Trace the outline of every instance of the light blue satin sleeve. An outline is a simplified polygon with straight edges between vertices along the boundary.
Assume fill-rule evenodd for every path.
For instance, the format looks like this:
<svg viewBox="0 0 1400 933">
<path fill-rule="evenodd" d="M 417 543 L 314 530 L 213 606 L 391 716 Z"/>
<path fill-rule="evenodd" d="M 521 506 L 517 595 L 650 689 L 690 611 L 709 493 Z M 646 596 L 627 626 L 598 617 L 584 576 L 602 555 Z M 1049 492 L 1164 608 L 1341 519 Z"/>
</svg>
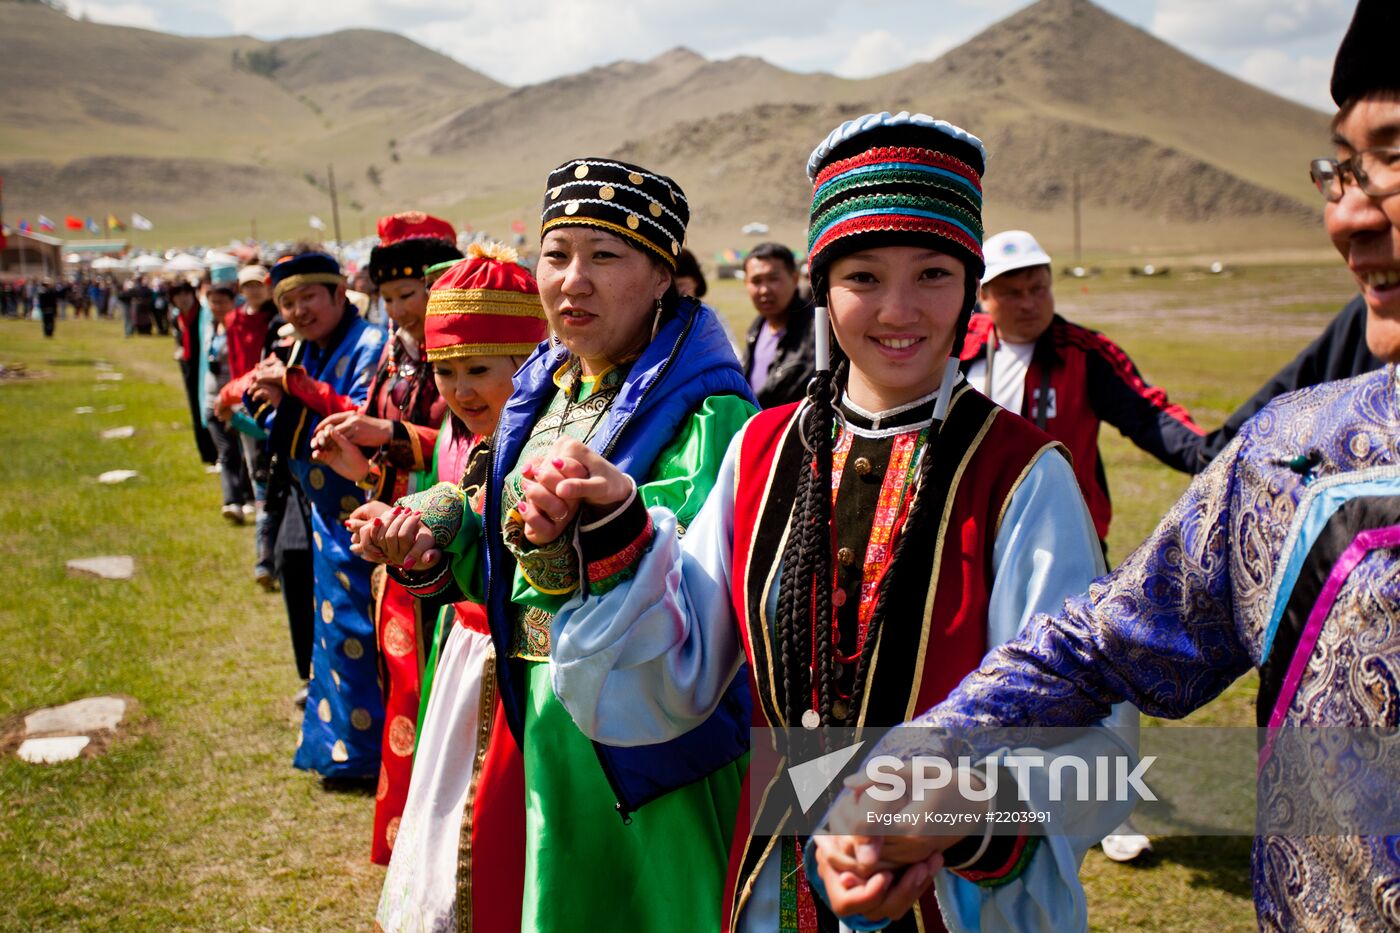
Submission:
<svg viewBox="0 0 1400 933">
<path fill-rule="evenodd" d="M 1058 612 L 1068 597 L 1087 591 L 1091 582 L 1106 571 L 1102 549 L 1070 464 L 1063 456 L 1048 451 L 1037 460 L 1012 498 L 997 535 L 994 554 L 996 574 L 989 604 L 988 649 L 1014 638 L 1034 614 Z M 944 870 L 934 878 L 939 902 L 950 931 L 1078 931 L 1087 929 L 1087 908 L 1078 872 L 1086 851 L 1130 815 L 1132 803 L 1050 802 L 1045 769 L 1031 769 L 1026 809 L 1054 812 L 1057 833 L 1045 837 L 1018 879 L 998 887 L 982 887 Z M 1086 734 L 1084 738 L 1044 753 L 1034 749 L 1000 750 L 994 757 L 1017 753 L 1082 755 L 1090 760 L 1099 755 L 1136 754 L 1138 713 L 1130 704 L 1120 704 L 1103 724 L 1113 728 Z"/>
<path fill-rule="evenodd" d="M 744 657 L 730 592 L 735 464 L 742 432 L 730 443 L 712 491 L 682 538 L 678 536 L 675 516 L 662 506 L 649 509 L 654 527 L 652 543 L 637 565 L 635 575 L 599 597 L 582 589 L 556 613 L 551 632 L 551 668 L 555 693 L 586 736 L 609 745 L 630 746 L 661 743 L 689 731 L 709 717 L 736 675 Z"/>
</svg>

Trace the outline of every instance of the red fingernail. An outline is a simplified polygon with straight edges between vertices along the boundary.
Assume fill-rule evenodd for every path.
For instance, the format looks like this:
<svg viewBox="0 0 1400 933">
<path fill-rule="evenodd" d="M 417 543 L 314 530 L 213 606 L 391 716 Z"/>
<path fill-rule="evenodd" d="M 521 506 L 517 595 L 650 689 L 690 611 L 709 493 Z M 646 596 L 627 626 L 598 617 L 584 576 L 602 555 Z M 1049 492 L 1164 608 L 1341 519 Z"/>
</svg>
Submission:
<svg viewBox="0 0 1400 933">
<path fill-rule="evenodd" d="M 374 521 L 374 527 L 382 527 L 382 523 L 381 519 L 377 518 Z"/>
<path fill-rule="evenodd" d="M 522 471 L 522 476 L 529 478 L 534 478 L 534 463 L 527 465 Z"/>
<path fill-rule="evenodd" d="M 562 469 L 564 466 L 564 460 L 556 458 L 552 462 L 553 466 L 557 469 Z"/>
<path fill-rule="evenodd" d="M 522 499 L 517 505 L 517 510 L 521 513 L 522 517 L 528 510 L 528 502 Z"/>
<path fill-rule="evenodd" d="M 416 562 L 414 558 L 405 558 L 403 565 L 405 569 L 412 569 Z"/>
</svg>

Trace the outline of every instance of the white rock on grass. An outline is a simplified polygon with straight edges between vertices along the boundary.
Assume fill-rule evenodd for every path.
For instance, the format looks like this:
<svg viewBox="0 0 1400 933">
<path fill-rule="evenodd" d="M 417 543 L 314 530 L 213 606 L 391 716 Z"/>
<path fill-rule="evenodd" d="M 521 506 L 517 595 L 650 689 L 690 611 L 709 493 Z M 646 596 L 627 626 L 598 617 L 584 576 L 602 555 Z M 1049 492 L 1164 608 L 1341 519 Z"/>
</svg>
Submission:
<svg viewBox="0 0 1400 933">
<path fill-rule="evenodd" d="M 117 413 L 125 410 L 126 406 L 119 404 L 105 407 L 103 410 L 104 413 Z"/>
<path fill-rule="evenodd" d="M 102 484 L 119 484 L 135 477 L 139 475 L 138 471 L 124 469 L 107 471 L 98 476 L 98 482 Z"/>
<path fill-rule="evenodd" d="M 25 735 L 32 736 L 48 733 L 85 733 L 115 729 L 125 717 L 127 701 L 116 696 L 98 696 L 85 698 L 59 706 L 40 709 L 25 715 Z"/>
<path fill-rule="evenodd" d="M 134 575 L 135 566 L 133 557 L 128 556 L 103 556 L 99 557 L 69 560 L 65 565 L 70 572 L 95 576 L 104 579 L 122 580 L 131 579 Z"/>
<path fill-rule="evenodd" d="M 74 409 L 74 414 L 91 414 L 95 412 L 95 408 L 88 406 L 80 406 Z"/>
<path fill-rule="evenodd" d="M 100 360 L 94 362 L 94 368 L 98 370 L 109 370 L 113 369 L 113 365 L 107 361 Z"/>
<path fill-rule="evenodd" d="M 102 431 L 100 436 L 105 440 L 131 438 L 135 433 L 135 427 L 129 425 L 108 429 Z"/>
<path fill-rule="evenodd" d="M 52 764 L 76 759 L 90 743 L 91 739 L 85 736 L 61 736 L 27 739 L 22 742 L 17 751 L 18 756 L 24 761 L 35 764 Z"/>
<path fill-rule="evenodd" d="M 99 371 L 96 375 L 97 381 L 110 381 L 112 382 L 124 380 L 124 374 L 119 372 L 107 371 Z"/>
</svg>

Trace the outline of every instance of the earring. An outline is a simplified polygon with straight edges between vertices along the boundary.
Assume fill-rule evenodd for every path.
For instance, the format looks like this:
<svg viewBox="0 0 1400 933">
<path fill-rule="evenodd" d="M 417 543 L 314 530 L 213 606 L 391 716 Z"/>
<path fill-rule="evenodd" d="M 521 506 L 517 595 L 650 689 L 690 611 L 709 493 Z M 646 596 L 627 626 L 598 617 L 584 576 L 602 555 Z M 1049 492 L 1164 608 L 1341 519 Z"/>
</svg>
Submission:
<svg viewBox="0 0 1400 933">
<path fill-rule="evenodd" d="M 659 330 L 662 315 L 664 311 L 662 300 L 658 297 L 655 303 L 655 310 L 651 338 L 653 341 L 655 339 Z"/>
</svg>

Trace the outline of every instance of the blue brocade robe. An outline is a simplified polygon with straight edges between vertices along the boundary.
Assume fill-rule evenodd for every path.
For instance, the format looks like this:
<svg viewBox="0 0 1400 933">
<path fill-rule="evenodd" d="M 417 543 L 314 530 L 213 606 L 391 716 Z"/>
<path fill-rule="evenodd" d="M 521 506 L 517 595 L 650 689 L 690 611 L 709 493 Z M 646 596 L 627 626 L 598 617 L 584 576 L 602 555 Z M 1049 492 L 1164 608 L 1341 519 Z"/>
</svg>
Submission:
<svg viewBox="0 0 1400 933">
<path fill-rule="evenodd" d="M 309 693 L 293 765 L 335 778 L 372 778 L 378 775 L 384 715 L 371 610 L 370 565 L 352 553 L 344 519 L 367 498 L 365 491 L 328 468 L 310 461 L 310 442 L 320 416 L 289 397 L 278 410 L 278 420 L 289 414 L 293 422 L 277 426 L 290 450 L 289 466 L 311 506 L 315 623 Z M 384 334 L 347 310 L 347 318 L 326 350 L 305 341 L 294 349 L 291 364 L 304 366 L 309 376 L 362 406 L 383 346 Z M 413 723 L 399 740 L 411 749 Z"/>
<path fill-rule="evenodd" d="M 1400 727 L 1400 567 L 1395 546 L 1367 546 L 1369 530 L 1400 525 L 1400 412 L 1395 365 L 1381 371 L 1284 395 L 1258 414 L 1206 472 L 1202 473 L 1147 540 L 1116 571 L 1068 602 L 1058 616 L 1037 616 L 1018 639 L 997 649 L 949 698 L 919 721 L 938 726 L 1009 725 L 1071 726 L 1099 720 L 1113 703 L 1129 701 L 1150 715 L 1177 719 L 1206 704 L 1252 666 L 1261 669 L 1260 724 L 1318 727 Z M 1259 925 L 1266 930 L 1400 927 L 1400 846 L 1396 837 L 1261 835 L 1253 843 L 1252 870 Z"/>
</svg>

